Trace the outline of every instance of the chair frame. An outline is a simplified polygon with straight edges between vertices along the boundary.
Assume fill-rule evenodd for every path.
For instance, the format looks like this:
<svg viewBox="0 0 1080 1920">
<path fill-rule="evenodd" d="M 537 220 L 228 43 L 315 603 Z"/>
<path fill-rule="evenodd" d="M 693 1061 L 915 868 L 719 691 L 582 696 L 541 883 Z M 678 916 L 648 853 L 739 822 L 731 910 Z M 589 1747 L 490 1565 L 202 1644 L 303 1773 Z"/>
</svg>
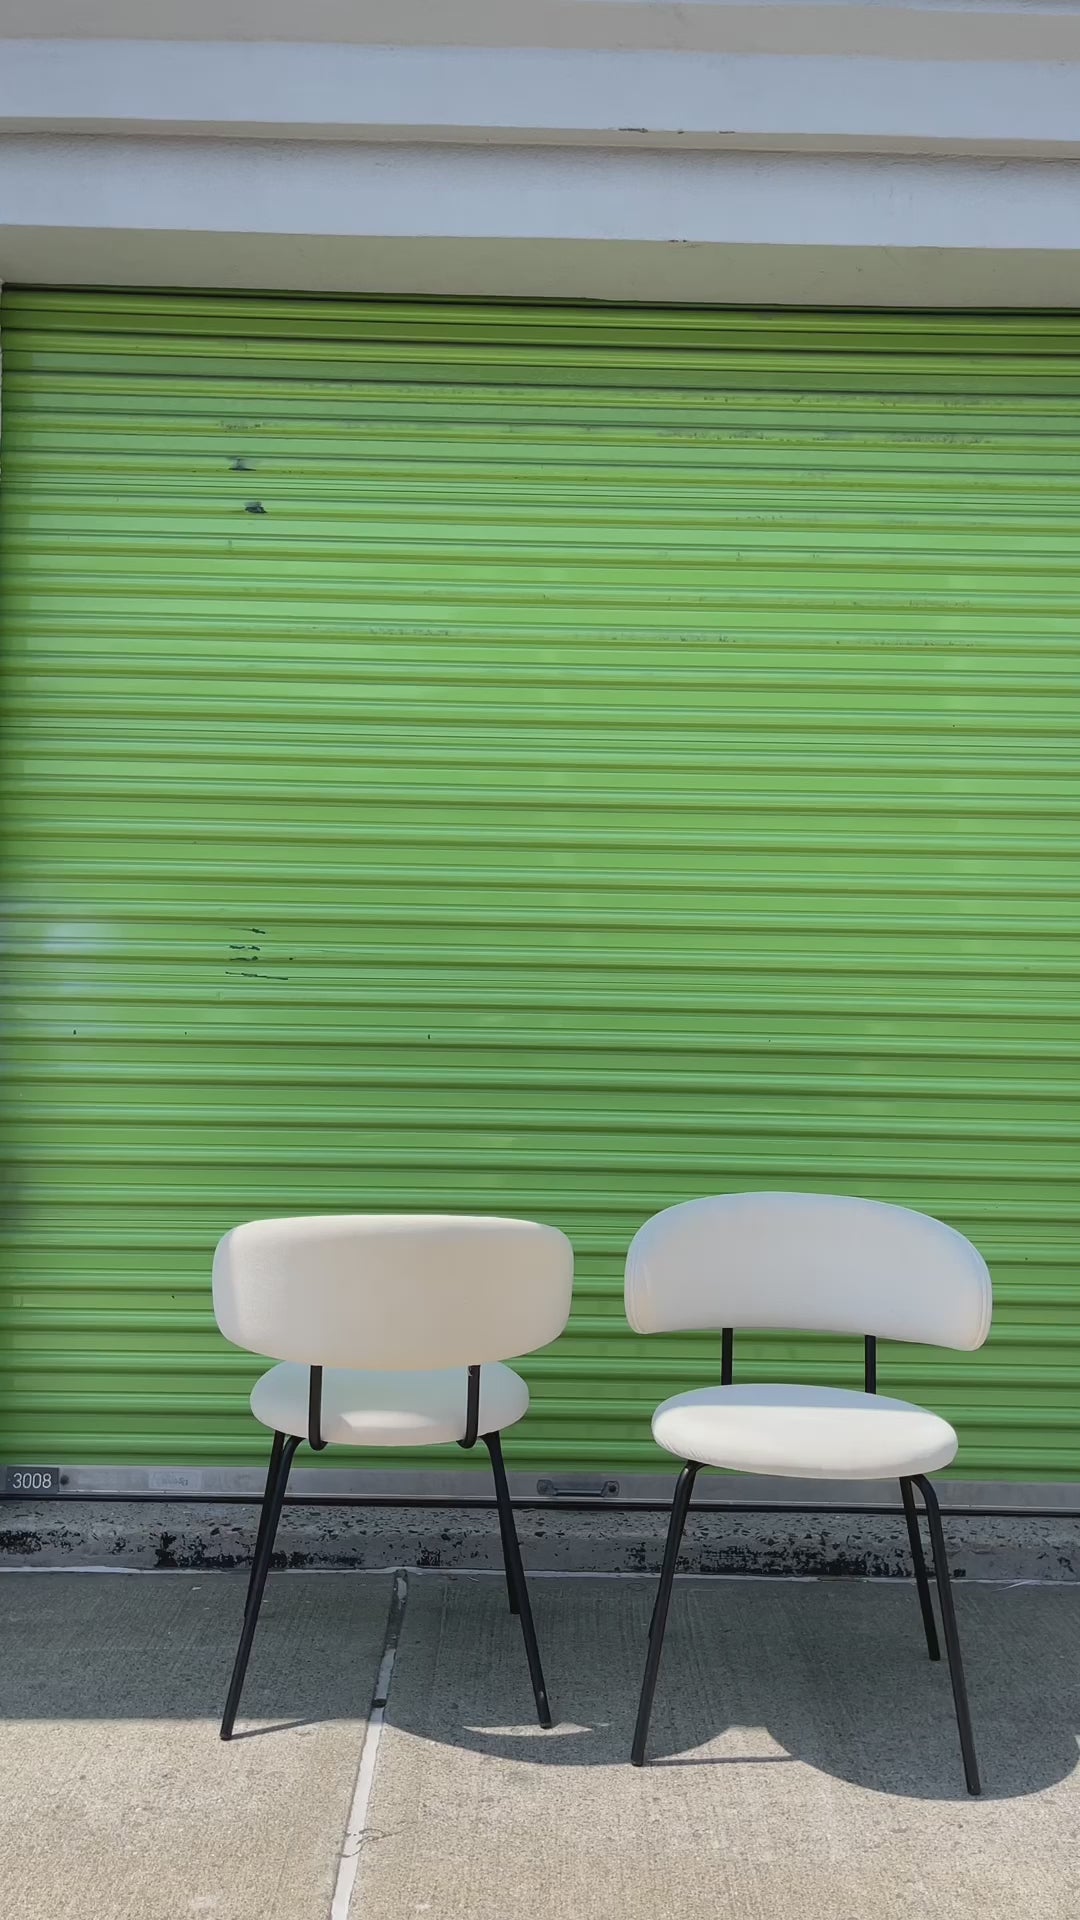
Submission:
<svg viewBox="0 0 1080 1920">
<path fill-rule="evenodd" d="M 967 1790 L 974 1797 L 982 1792 L 972 1728 L 952 1589 L 938 1499 L 931 1481 L 922 1474 L 900 1479 L 900 1487 L 929 1660 L 940 1661 L 939 1644 L 914 1490 L 921 1494 L 930 1534 L 936 1583 Z M 651 1713 L 667 1624 L 678 1555 L 696 1478 L 703 1466 L 689 1459 L 681 1470 L 675 1488 L 661 1573 L 649 1631 L 649 1642 L 631 1754 L 633 1766 L 644 1766 Z M 870 1395 L 877 1392 L 877 1337 L 864 1336 L 864 1391 Z M 733 1384 L 733 1328 L 722 1328 L 721 1386 Z"/>
<path fill-rule="evenodd" d="M 519 1615 L 539 1725 L 546 1730 L 553 1725 L 536 1636 L 502 1450 L 500 1431 L 479 1434 L 481 1366 L 468 1366 L 465 1432 L 458 1445 L 469 1452 L 479 1439 L 487 1449 L 491 1461 L 510 1613 Z M 232 1738 L 293 1460 L 302 1442 L 298 1436 L 274 1432 L 242 1623 L 219 1736 L 225 1742 Z M 307 1443 L 315 1453 L 328 1445 L 321 1432 L 323 1367 L 310 1366 Z"/>
</svg>

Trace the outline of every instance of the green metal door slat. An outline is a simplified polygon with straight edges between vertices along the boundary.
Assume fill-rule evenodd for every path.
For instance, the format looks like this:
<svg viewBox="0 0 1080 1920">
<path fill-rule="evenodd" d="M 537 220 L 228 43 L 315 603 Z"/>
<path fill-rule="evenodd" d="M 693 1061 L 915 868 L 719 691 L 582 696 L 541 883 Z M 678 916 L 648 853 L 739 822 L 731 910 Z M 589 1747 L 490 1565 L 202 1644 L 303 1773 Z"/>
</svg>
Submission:
<svg viewBox="0 0 1080 1920">
<path fill-rule="evenodd" d="M 9 1228 L 0 1285 L 0 1460 L 224 1466 L 263 1457 L 245 1397 L 258 1364 L 221 1343 L 209 1315 L 209 1254 L 221 1230 L 257 1213 L 360 1208 L 494 1210 L 553 1220 L 579 1250 L 575 1318 L 561 1343 L 526 1363 L 534 1408 L 509 1449 L 522 1469 L 655 1470 L 647 1419 L 658 1397 L 717 1372 L 711 1340 L 637 1340 L 621 1315 L 621 1257 L 648 1212 L 694 1193 L 760 1185 L 848 1190 L 925 1208 L 972 1234 L 996 1277 L 996 1328 L 978 1357 L 884 1347 L 880 1383 L 934 1405 L 961 1428 L 961 1471 L 985 1480 L 1079 1474 L 1080 1294 L 1076 1287 L 1080 925 L 1080 536 L 1080 315 L 764 312 L 37 290 L 4 293 L 2 571 Z M 738 1365 L 756 1376 L 858 1382 L 856 1342 L 746 1336 Z"/>
</svg>

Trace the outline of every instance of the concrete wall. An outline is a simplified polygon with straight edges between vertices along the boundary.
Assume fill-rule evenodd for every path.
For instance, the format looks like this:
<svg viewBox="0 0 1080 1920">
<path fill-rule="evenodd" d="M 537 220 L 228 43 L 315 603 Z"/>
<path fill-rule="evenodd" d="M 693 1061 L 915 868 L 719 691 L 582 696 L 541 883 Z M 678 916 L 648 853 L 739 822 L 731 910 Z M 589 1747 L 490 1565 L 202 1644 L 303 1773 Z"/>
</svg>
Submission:
<svg viewBox="0 0 1080 1920">
<path fill-rule="evenodd" d="M 312 0 L 302 9 L 241 0 L 136 3 L 132 0 L 7 0 L 0 26 L 0 273 L 9 280 L 570 296 L 613 299 L 893 304 L 1080 305 L 1080 5 L 942 3 L 678 0 L 445 0 L 442 6 Z"/>
</svg>

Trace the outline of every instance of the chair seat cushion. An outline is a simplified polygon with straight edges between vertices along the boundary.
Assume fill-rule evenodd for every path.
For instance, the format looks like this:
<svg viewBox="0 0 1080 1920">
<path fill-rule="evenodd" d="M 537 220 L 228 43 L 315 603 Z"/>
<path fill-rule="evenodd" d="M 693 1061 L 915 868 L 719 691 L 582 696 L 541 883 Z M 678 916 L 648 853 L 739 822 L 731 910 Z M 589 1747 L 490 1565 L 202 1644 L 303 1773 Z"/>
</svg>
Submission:
<svg viewBox="0 0 1080 1920">
<path fill-rule="evenodd" d="M 954 1429 L 938 1415 L 912 1404 L 883 1396 L 823 1387 L 776 1385 L 736 1385 L 695 1390 L 670 1398 L 655 1411 L 652 1428 L 655 1440 L 669 1452 L 704 1465 L 751 1473 L 809 1479 L 895 1479 L 941 1469 L 955 1457 L 958 1444 Z"/>
<path fill-rule="evenodd" d="M 327 1442 L 360 1446 L 410 1447 L 456 1442 L 465 1435 L 468 1377 L 466 1368 L 415 1372 L 326 1369 L 323 1375 L 321 1432 Z M 307 1437 L 310 1370 L 305 1366 L 289 1362 L 277 1365 L 259 1379 L 251 1395 L 252 1412 L 265 1426 L 288 1435 Z M 529 1393 L 524 1379 L 502 1363 L 488 1363 L 481 1367 L 479 1434 L 497 1431 L 517 1422 L 528 1409 Z"/>
</svg>

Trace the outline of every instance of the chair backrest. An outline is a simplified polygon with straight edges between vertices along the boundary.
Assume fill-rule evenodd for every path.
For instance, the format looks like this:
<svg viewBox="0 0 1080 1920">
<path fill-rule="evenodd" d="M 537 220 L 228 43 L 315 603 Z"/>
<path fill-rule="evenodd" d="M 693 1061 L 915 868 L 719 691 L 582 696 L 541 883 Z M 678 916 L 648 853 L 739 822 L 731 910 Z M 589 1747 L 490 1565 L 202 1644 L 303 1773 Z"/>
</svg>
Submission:
<svg viewBox="0 0 1080 1920">
<path fill-rule="evenodd" d="M 574 1252 L 565 1235 L 551 1227 L 513 1219 L 425 1215 L 336 1215 L 258 1221 L 235 1227 L 217 1246 L 213 1270 L 214 1310 L 220 1330 L 234 1344 L 275 1359 L 316 1365 L 393 1370 L 427 1370 L 507 1359 L 550 1343 L 565 1327 L 571 1303 Z"/>
<path fill-rule="evenodd" d="M 642 1333 L 730 1327 L 851 1333 L 972 1350 L 982 1345 L 989 1331 L 992 1305 L 990 1274 L 980 1254 L 961 1233 L 932 1217 L 894 1205 L 864 1199 L 806 1193 L 750 1192 L 699 1199 L 674 1206 L 652 1217 L 635 1235 L 626 1260 L 625 1308 L 632 1328 Z"/>
</svg>

